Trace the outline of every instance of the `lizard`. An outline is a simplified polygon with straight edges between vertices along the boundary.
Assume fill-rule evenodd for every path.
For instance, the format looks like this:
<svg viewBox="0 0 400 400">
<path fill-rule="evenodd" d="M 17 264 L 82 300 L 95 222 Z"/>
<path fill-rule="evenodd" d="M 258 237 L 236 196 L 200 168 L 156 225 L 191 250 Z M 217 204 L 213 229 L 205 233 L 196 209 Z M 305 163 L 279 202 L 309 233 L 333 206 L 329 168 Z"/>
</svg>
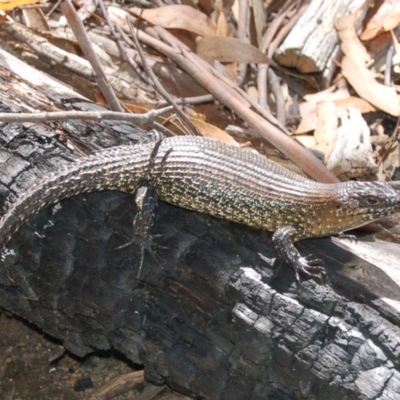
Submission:
<svg viewBox="0 0 400 400">
<path fill-rule="evenodd" d="M 300 240 L 337 234 L 400 211 L 400 194 L 387 183 L 351 181 L 331 184 L 315 182 L 287 169 L 259 154 L 209 138 L 189 136 L 178 136 L 153 142 L 115 147 L 97 152 L 73 162 L 36 182 L 14 202 L 0 219 L 0 251 L 4 249 L 12 236 L 29 218 L 43 209 L 65 198 L 84 193 L 106 190 L 134 193 L 143 181 L 155 192 L 158 199 L 179 207 L 210 215 L 254 228 L 274 232 L 272 241 L 280 259 L 294 268 L 297 281 L 300 273 L 313 277 L 325 271 L 321 261 L 313 256 L 301 256 L 294 243 Z"/>
</svg>

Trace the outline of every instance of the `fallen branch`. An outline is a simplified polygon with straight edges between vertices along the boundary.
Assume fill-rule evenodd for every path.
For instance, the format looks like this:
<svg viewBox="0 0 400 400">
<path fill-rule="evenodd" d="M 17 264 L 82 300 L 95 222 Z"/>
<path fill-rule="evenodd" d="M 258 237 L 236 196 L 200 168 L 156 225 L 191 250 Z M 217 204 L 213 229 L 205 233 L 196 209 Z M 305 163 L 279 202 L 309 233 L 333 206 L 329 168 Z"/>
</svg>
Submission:
<svg viewBox="0 0 400 400">
<path fill-rule="evenodd" d="M 122 120 L 140 125 L 144 125 L 152 122 L 159 116 L 172 110 L 172 105 L 158 110 L 152 110 L 143 114 L 136 114 L 108 111 L 75 111 L 55 112 L 33 113 L 0 113 L 0 121 L 3 122 L 13 123 L 30 122 L 45 122 L 63 120 Z"/>
</svg>

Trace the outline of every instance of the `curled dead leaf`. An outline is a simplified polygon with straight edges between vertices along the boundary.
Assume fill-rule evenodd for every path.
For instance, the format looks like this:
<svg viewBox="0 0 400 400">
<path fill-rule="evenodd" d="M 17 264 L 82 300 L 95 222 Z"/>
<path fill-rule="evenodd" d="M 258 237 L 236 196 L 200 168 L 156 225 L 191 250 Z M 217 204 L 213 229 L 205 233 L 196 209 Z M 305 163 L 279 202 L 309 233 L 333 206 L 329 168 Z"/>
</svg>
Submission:
<svg viewBox="0 0 400 400">
<path fill-rule="evenodd" d="M 400 100 L 394 88 L 386 86 L 377 82 L 373 73 L 366 66 L 368 55 L 366 51 L 362 51 L 363 47 L 361 42 L 357 37 L 354 26 L 354 14 L 350 14 L 339 18 L 335 20 L 335 26 L 338 32 L 339 37 L 341 41 L 341 48 L 344 54 L 341 64 L 343 74 L 346 79 L 352 86 L 359 96 L 363 98 L 375 106 L 391 115 L 396 116 L 400 116 Z"/>
<path fill-rule="evenodd" d="M 255 47 L 236 38 L 230 37 L 205 37 L 199 41 L 197 47 L 197 54 L 204 59 L 208 61 L 217 60 L 224 62 L 251 63 L 268 63 L 269 60 L 267 56 Z"/>
<path fill-rule="evenodd" d="M 136 7 L 129 9 L 133 14 L 151 23 L 151 24 L 161 26 L 168 29 L 181 29 L 203 36 L 216 36 L 216 28 L 212 21 L 204 14 L 192 7 L 185 5 L 169 5 L 152 9 L 148 9 L 144 10 Z"/>
<path fill-rule="evenodd" d="M 238 142 L 234 139 L 228 134 L 224 131 L 217 127 L 213 125 L 196 118 L 190 117 L 191 122 L 195 125 L 203 136 L 213 138 L 225 143 L 232 145 L 239 146 Z"/>
<path fill-rule="evenodd" d="M 369 112 L 373 112 L 378 109 L 365 100 L 354 96 L 349 96 L 349 97 L 341 99 L 334 100 L 338 117 L 340 117 L 347 114 L 349 107 L 357 110 L 363 114 Z M 307 112 L 303 117 L 299 125 L 294 133 L 297 135 L 311 131 L 315 129 L 317 125 L 317 119 L 316 104 L 311 104 L 308 108 Z"/>
<path fill-rule="evenodd" d="M 400 22 L 400 2 L 397 0 L 384 0 L 381 2 L 376 2 L 374 7 L 379 7 L 378 9 L 372 17 L 368 22 L 361 36 L 361 40 L 369 40 L 375 37 L 384 31 L 388 31 L 397 27 Z"/>
</svg>

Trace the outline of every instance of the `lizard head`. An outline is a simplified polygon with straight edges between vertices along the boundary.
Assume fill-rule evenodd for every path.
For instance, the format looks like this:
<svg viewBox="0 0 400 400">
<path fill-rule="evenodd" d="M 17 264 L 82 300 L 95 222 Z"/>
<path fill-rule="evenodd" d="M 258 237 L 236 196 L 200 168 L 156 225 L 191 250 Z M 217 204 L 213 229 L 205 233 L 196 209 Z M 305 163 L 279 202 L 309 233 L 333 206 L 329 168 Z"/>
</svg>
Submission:
<svg viewBox="0 0 400 400">
<path fill-rule="evenodd" d="M 400 192 L 396 191 L 392 186 L 384 182 L 361 182 L 351 181 L 339 184 L 339 190 L 340 194 L 336 205 L 336 218 L 342 218 L 344 225 L 349 227 L 342 230 L 363 225 L 371 221 L 400 212 Z"/>
</svg>

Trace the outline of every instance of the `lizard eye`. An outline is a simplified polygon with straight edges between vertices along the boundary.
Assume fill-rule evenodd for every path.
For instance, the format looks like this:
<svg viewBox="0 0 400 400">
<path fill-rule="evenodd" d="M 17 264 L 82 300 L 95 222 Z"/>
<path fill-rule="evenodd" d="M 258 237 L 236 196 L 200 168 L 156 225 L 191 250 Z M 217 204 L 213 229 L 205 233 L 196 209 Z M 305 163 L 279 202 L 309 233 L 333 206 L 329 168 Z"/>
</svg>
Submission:
<svg viewBox="0 0 400 400">
<path fill-rule="evenodd" d="M 365 199 L 367 205 L 374 206 L 379 204 L 380 200 L 378 198 L 371 196 L 370 196 Z"/>
</svg>

